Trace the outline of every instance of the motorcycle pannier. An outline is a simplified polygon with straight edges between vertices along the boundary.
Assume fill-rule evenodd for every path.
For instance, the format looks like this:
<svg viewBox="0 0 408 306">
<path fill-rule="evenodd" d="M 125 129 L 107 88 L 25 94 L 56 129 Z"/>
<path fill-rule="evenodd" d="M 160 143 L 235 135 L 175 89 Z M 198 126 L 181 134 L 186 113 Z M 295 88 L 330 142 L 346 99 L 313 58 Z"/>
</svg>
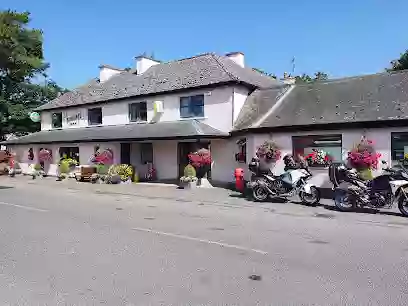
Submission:
<svg viewBox="0 0 408 306">
<path fill-rule="evenodd" d="M 328 171 L 330 180 L 332 184 L 336 187 L 339 186 L 340 183 L 344 181 L 344 175 L 340 169 L 338 168 L 341 166 L 345 166 L 344 163 L 332 163 L 329 167 Z"/>
</svg>

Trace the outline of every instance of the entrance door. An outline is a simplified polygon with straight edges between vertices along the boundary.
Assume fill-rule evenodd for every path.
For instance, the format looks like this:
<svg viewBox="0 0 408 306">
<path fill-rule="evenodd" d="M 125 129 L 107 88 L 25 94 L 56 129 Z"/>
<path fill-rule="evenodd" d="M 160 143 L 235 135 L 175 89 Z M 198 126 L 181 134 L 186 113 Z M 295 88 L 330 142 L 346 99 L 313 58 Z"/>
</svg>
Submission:
<svg viewBox="0 0 408 306">
<path fill-rule="evenodd" d="M 202 148 L 210 149 L 210 143 L 208 142 L 179 142 L 178 145 L 178 152 L 179 178 L 183 176 L 184 176 L 184 169 L 189 163 L 188 155 L 191 153 L 196 151 Z M 211 176 L 211 170 L 208 174 L 209 179 Z"/>
<path fill-rule="evenodd" d="M 130 161 L 131 145 L 130 143 L 121 143 L 121 164 L 125 164 L 130 165 Z"/>
</svg>

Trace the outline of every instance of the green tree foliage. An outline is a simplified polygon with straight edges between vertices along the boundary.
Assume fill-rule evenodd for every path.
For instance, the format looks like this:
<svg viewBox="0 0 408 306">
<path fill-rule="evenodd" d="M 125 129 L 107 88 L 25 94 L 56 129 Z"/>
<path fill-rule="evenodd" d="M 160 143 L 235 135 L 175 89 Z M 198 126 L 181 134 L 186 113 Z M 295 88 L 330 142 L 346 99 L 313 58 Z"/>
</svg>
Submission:
<svg viewBox="0 0 408 306">
<path fill-rule="evenodd" d="M 30 16 L 28 12 L 19 13 L 12 10 L 0 11 L 0 140 L 5 134 L 10 133 L 22 134 L 35 131 L 39 129 L 39 124 L 32 122 L 29 118 L 29 114 L 32 109 L 57 97 L 60 92 L 67 92 L 58 86 L 55 82 L 49 81 L 45 84 L 34 84 L 33 79 L 40 77 L 46 77 L 45 72 L 49 65 L 44 61 L 43 48 L 42 30 L 29 28 Z"/>
<path fill-rule="evenodd" d="M 274 79 L 277 79 L 277 76 L 275 74 L 269 73 L 266 72 L 258 68 L 251 68 L 255 71 L 266 76 L 270 77 Z"/>
<path fill-rule="evenodd" d="M 408 69 L 408 50 L 405 51 L 405 52 L 401 54 L 399 59 L 391 61 L 391 68 L 387 69 L 389 71 L 398 71 Z"/>
<path fill-rule="evenodd" d="M 306 74 L 304 74 L 295 77 L 296 79 L 296 84 L 305 84 L 312 83 L 320 81 L 323 81 L 328 79 L 328 74 L 318 71 L 320 72 L 316 72 L 313 77 L 310 76 Z"/>
</svg>

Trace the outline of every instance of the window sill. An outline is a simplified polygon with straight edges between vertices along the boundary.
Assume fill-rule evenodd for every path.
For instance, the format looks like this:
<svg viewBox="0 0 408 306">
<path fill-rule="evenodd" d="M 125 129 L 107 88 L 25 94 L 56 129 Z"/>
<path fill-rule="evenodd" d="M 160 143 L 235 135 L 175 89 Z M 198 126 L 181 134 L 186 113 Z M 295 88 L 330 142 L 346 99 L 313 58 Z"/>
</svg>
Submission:
<svg viewBox="0 0 408 306">
<path fill-rule="evenodd" d="M 202 117 L 191 117 L 179 118 L 179 121 L 194 120 L 204 120 L 209 118 L 204 116 Z"/>
</svg>

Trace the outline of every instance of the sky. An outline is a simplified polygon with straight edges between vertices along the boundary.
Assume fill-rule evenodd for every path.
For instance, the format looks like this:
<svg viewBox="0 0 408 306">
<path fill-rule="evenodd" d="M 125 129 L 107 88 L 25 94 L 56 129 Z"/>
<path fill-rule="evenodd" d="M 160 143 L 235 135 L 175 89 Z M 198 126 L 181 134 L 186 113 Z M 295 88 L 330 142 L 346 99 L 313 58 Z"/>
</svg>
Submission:
<svg viewBox="0 0 408 306">
<path fill-rule="evenodd" d="M 153 53 L 158 60 L 167 61 L 189 57 L 208 52 L 222 54 L 237 51 L 245 53 L 245 64 L 280 76 L 293 70 L 291 60 L 295 56 L 295 74 L 325 72 L 332 78 L 381 72 L 408 47 L 408 32 L 405 27 L 408 16 L 408 0 L 345 0 L 341 1 L 323 0 L 297 0 L 287 1 L 265 0 L 240 1 L 222 0 L 191 1 L 183 0 L 163 1 L 113 0 L 35 0 L 2 0 L 0 8 L 31 12 L 32 21 L 29 26 L 42 29 L 44 33 L 44 50 L 46 60 L 51 66 L 48 72 L 51 78 L 61 86 L 71 89 L 99 75 L 99 64 L 108 64 L 122 68 L 135 66 L 134 57 L 144 52 Z"/>
</svg>

